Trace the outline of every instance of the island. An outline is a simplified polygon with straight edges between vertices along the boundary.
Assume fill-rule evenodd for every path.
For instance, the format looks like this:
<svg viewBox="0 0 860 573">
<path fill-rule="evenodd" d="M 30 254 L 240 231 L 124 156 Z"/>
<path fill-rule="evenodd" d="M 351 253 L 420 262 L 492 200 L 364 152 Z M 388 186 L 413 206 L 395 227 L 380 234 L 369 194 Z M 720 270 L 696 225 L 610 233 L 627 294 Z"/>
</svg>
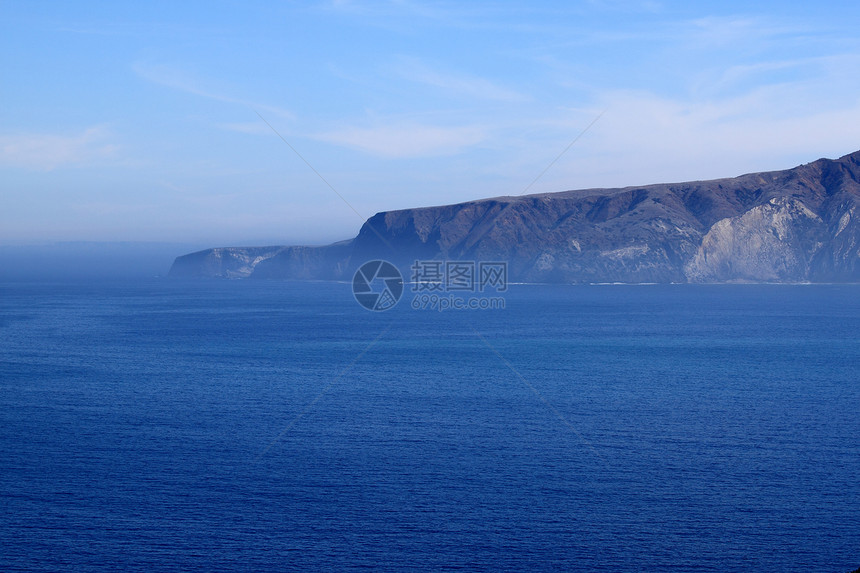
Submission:
<svg viewBox="0 0 860 573">
<path fill-rule="evenodd" d="M 381 212 L 366 220 L 355 238 L 324 246 L 225 247 L 209 249 L 177 257 L 168 274 L 173 277 L 329 280 L 350 280 L 356 268 L 368 260 L 385 259 L 407 270 L 415 260 L 506 261 L 511 282 L 571 283 L 860 282 L 860 150 L 835 160 L 823 159 L 781 171 L 748 174 L 726 179 L 608 189 L 591 189 L 483 199 L 458 204 Z"/>
</svg>

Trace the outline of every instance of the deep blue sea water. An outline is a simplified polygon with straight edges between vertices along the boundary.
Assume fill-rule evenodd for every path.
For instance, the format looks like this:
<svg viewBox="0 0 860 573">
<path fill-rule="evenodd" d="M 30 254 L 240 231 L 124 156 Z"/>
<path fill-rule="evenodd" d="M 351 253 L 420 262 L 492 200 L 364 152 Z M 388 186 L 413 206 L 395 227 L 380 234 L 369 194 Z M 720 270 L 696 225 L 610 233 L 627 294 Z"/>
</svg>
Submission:
<svg viewBox="0 0 860 573">
<path fill-rule="evenodd" d="M 739 571 L 850 571 L 860 565 L 860 286 L 510 286 L 504 311 L 415 311 L 403 302 L 388 312 L 372 313 L 357 305 L 347 284 L 234 281 L 186 282 L 152 280 L 133 283 L 5 283 L 0 293 L 0 571 L 232 570 Z"/>
</svg>

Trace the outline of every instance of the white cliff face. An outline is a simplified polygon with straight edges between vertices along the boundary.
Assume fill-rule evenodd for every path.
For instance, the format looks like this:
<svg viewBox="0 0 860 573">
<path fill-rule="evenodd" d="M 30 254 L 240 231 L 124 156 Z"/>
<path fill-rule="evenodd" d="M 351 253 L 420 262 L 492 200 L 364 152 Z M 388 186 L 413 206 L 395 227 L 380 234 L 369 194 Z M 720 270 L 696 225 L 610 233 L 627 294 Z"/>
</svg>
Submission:
<svg viewBox="0 0 860 573">
<path fill-rule="evenodd" d="M 851 222 L 854 211 L 853 208 L 848 211 L 841 217 L 839 222 L 837 231 L 835 236 L 839 236 L 848 226 Z"/>
<path fill-rule="evenodd" d="M 256 265 L 262 261 L 272 257 L 280 251 L 279 247 L 263 253 L 261 253 L 240 248 L 218 248 L 213 250 L 210 256 L 214 259 L 213 263 L 217 265 L 221 275 L 227 278 L 245 278 L 250 276 L 253 272 Z"/>
<path fill-rule="evenodd" d="M 840 269 L 853 269 L 857 275 L 860 270 L 860 219 L 857 215 L 857 206 L 845 205 L 844 211 L 835 227 L 832 241 L 822 249 L 821 265 L 826 278 L 832 278 L 826 273 L 830 271 L 834 277 Z"/>
<path fill-rule="evenodd" d="M 685 266 L 685 274 L 690 282 L 757 281 L 807 280 L 809 273 L 809 263 L 825 231 L 824 222 L 800 200 L 790 197 L 773 198 L 767 203 L 753 208 L 739 216 L 723 219 L 714 224 L 704 237 L 694 257 Z"/>
<path fill-rule="evenodd" d="M 245 278 L 251 275 L 258 264 L 278 254 L 284 247 L 277 246 L 275 247 L 251 247 L 247 248 L 237 247 L 214 248 L 177 258 L 170 272 L 171 276 L 188 277 L 239 278 Z"/>
</svg>

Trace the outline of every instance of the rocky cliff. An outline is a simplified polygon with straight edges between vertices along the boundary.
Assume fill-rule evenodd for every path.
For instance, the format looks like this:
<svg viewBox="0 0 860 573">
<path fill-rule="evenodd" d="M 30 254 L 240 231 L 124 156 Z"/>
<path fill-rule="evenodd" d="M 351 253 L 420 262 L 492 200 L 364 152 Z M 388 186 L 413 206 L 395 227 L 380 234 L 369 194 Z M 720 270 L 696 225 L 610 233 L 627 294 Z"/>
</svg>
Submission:
<svg viewBox="0 0 860 573">
<path fill-rule="evenodd" d="M 508 261 L 510 280 L 533 282 L 726 282 L 730 281 L 779 282 L 860 282 L 860 151 L 836 160 L 823 159 L 785 171 L 751 174 L 729 179 L 613 189 L 593 189 L 516 197 L 501 197 L 445 206 L 382 212 L 368 219 L 355 239 L 326 247 L 283 247 L 214 249 L 177 258 L 171 276 L 221 276 L 228 277 L 345 279 L 364 261 L 379 257 L 396 263 L 406 275 L 413 260 L 437 258 L 452 260 Z"/>
<path fill-rule="evenodd" d="M 346 270 L 352 250 L 352 239 L 326 246 L 227 247 L 208 249 L 177 257 L 169 272 L 169 276 L 180 278 L 285 278 L 304 280 L 329 280 L 341 278 Z"/>
</svg>

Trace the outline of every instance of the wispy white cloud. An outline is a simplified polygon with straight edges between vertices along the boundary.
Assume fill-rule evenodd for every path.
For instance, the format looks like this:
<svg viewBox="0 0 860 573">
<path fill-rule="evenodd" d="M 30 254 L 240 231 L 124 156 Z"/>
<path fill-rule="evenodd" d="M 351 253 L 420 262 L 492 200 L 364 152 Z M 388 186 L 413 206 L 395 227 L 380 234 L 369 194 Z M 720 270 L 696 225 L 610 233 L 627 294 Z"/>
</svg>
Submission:
<svg viewBox="0 0 860 573">
<path fill-rule="evenodd" d="M 240 105 L 258 111 L 288 119 L 294 118 L 292 113 L 282 108 L 222 94 L 217 91 L 203 86 L 204 82 L 187 72 L 180 70 L 175 67 L 164 65 L 147 64 L 139 62 L 132 66 L 133 71 L 142 78 L 148 81 L 183 92 L 209 99 L 226 103 Z"/>
<path fill-rule="evenodd" d="M 422 25 L 430 21 L 447 25 L 455 25 L 468 19 L 484 17 L 498 9 L 498 6 L 488 5 L 477 7 L 471 6 L 467 3 L 432 3 L 409 0 L 331 0 L 320 7 L 330 13 L 340 14 L 357 17 L 372 18 L 376 20 L 375 25 L 385 25 L 380 19 L 391 18 L 406 21 L 421 22 Z"/>
<path fill-rule="evenodd" d="M 652 0 L 588 0 L 587 4 L 595 8 L 606 10 L 629 12 L 660 12 L 663 8 L 663 3 Z"/>
<path fill-rule="evenodd" d="M 109 141 L 111 133 L 104 127 L 97 126 L 89 128 L 75 135 L 67 135 L 36 133 L 30 133 L 10 135 L 0 135 L 0 165 L 11 167 L 48 171 L 60 167 L 77 166 L 111 158 L 116 154 L 119 146 Z"/>
<path fill-rule="evenodd" d="M 860 149 L 860 134 L 845 129 L 845 125 L 860 125 L 860 98 L 850 104 L 831 108 L 811 108 L 802 113 L 786 108 L 794 104 L 778 99 L 779 88 L 755 90 L 740 97 L 709 101 L 675 99 L 646 92 L 618 91 L 604 94 L 603 99 L 607 112 L 571 154 L 548 177 L 578 187 L 601 186 L 617 186 L 735 176 L 745 172 L 792 167 L 784 163 L 788 157 L 803 161 L 826 157 L 837 157 Z"/>
<path fill-rule="evenodd" d="M 269 135 L 273 132 L 265 123 L 259 121 L 255 122 L 240 122 L 222 123 L 216 124 L 216 127 L 229 131 L 255 135 Z"/>
<path fill-rule="evenodd" d="M 472 75 L 441 72 L 430 68 L 415 58 L 402 58 L 394 67 L 395 72 L 402 78 L 414 82 L 435 87 L 450 94 L 484 100 L 494 100 L 510 102 L 524 101 L 530 99 L 520 92 L 506 88 L 484 78 Z"/>
<path fill-rule="evenodd" d="M 445 127 L 415 124 L 400 124 L 369 127 L 351 127 L 316 135 L 316 139 L 339 145 L 355 148 L 368 153 L 385 158 L 403 158 L 448 155 L 455 154 L 484 140 L 486 136 L 483 129 L 474 126 L 454 127 Z"/>
<path fill-rule="evenodd" d="M 821 104 L 826 105 L 840 92 L 845 95 L 854 94 L 860 86 L 860 82 L 851 74 L 845 74 L 844 70 L 855 69 L 860 65 L 860 53 L 845 53 L 820 56 L 805 56 L 789 59 L 783 58 L 729 66 L 722 69 L 710 70 L 699 75 L 694 84 L 694 93 L 717 94 L 730 90 L 744 89 L 748 90 L 767 86 L 784 85 L 786 94 L 796 95 L 799 90 L 809 91 L 815 87 L 830 86 L 831 98 L 821 98 Z"/>
</svg>

